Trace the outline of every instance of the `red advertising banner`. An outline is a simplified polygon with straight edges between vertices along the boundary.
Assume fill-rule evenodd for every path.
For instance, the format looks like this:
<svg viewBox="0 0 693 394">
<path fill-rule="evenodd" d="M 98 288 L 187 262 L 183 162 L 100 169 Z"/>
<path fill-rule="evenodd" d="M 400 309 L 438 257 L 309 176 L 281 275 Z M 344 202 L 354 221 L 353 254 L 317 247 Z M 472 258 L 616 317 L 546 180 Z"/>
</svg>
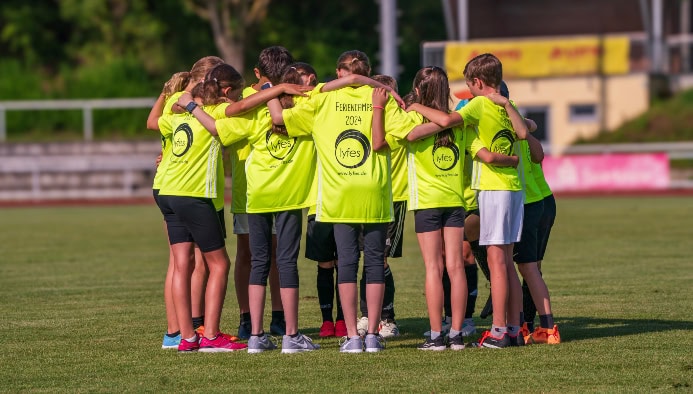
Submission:
<svg viewBox="0 0 693 394">
<path fill-rule="evenodd" d="M 546 156 L 543 162 L 543 170 L 548 183 L 554 192 L 569 191 L 614 191 L 637 190 L 660 190 L 670 188 L 670 168 L 668 155 L 664 153 L 650 153 L 636 154 L 620 153 L 618 154 L 586 155 L 569 155 L 558 157 Z"/>
</svg>

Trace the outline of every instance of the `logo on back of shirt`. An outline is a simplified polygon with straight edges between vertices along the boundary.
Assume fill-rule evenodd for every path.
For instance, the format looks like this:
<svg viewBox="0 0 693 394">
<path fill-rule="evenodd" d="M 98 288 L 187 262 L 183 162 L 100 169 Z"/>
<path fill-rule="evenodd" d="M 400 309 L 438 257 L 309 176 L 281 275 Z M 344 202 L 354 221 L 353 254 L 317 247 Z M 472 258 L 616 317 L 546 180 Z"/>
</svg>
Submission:
<svg viewBox="0 0 693 394">
<path fill-rule="evenodd" d="M 272 132 L 270 129 L 266 134 L 266 145 L 267 149 L 271 156 L 278 160 L 283 160 L 287 158 L 292 151 L 296 145 L 297 137 L 292 137 Z"/>
<path fill-rule="evenodd" d="M 352 129 L 341 132 L 335 141 L 335 156 L 339 164 L 346 168 L 357 168 L 364 164 L 370 155 L 371 147 L 370 143 L 367 137 L 357 130 Z"/>
<path fill-rule="evenodd" d="M 179 125 L 176 129 L 173 134 L 172 143 L 172 154 L 177 157 L 181 157 L 189 150 L 192 145 L 193 141 L 193 133 L 191 127 L 186 123 L 184 123 Z"/>
<path fill-rule="evenodd" d="M 435 166 L 439 169 L 443 171 L 448 171 L 454 168 L 458 162 L 460 158 L 460 154 L 459 149 L 455 144 L 452 144 L 448 146 L 434 146 L 432 153 L 433 162 Z"/>
<path fill-rule="evenodd" d="M 496 134 L 492 140 L 491 145 L 489 150 L 495 153 L 499 153 L 510 156 L 512 153 L 513 145 L 515 141 L 512 131 L 505 129 L 500 131 Z"/>
</svg>

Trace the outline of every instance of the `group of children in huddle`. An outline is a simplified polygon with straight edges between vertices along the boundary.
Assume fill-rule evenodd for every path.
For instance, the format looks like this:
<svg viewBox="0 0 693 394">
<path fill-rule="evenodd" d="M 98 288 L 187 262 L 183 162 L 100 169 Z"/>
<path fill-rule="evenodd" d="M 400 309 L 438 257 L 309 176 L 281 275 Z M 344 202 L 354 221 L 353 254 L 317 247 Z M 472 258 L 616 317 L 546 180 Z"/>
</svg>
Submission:
<svg viewBox="0 0 693 394">
<path fill-rule="evenodd" d="M 474 98 L 457 111 L 450 111 L 450 89 L 445 71 L 437 67 L 423 67 L 415 77 L 412 91 L 402 99 L 391 76 L 371 76 L 369 57 L 359 50 L 344 52 L 337 61 L 336 80 L 321 84 L 310 64 L 295 62 L 287 49 L 277 46 L 262 50 L 255 72 L 258 82 L 247 87 L 237 70 L 214 56 L 198 60 L 189 72 L 175 74 L 166 84 L 147 121 L 147 127 L 161 132 L 162 152 L 153 187 L 155 199 L 164 216 L 170 247 L 165 293 L 168 327 L 161 347 L 186 351 L 221 352 L 240 350 L 257 353 L 278 348 L 270 335 L 282 335 L 281 353 L 312 351 L 320 347 L 298 329 L 299 278 L 297 265 L 303 222 L 308 209 L 305 257 L 318 262 L 317 289 L 323 320 L 320 337 L 341 336 L 340 353 L 378 352 L 384 349 L 384 338 L 400 334 L 394 319 L 394 282 L 387 257 L 401 257 L 405 211 L 414 211 L 415 229 L 425 267 L 425 292 L 431 330 L 419 350 L 464 349 L 464 338 L 476 332 L 471 316 L 476 296 L 476 261 L 491 283 L 493 325 L 474 345 L 497 348 L 536 343 L 560 343 L 560 337 L 552 315 L 548 291 L 540 273 L 540 265 L 555 213 L 555 203 L 541 171 L 542 145 L 528 132 L 537 125 L 521 116 L 502 89 L 502 63 L 492 54 L 478 55 L 465 66 L 464 75 Z M 223 148 L 229 152 L 231 167 L 231 209 L 237 242 L 234 279 L 241 317 L 237 336 L 222 333 L 219 325 L 231 262 L 225 247 Z M 268 335 L 263 320 L 268 280 L 271 288 L 272 318 Z M 523 317 L 523 292 L 514 263 L 527 283 Z M 529 303 L 539 311 L 541 327 L 532 328 L 534 316 Z M 360 257 L 364 255 L 361 287 L 357 281 Z"/>
</svg>

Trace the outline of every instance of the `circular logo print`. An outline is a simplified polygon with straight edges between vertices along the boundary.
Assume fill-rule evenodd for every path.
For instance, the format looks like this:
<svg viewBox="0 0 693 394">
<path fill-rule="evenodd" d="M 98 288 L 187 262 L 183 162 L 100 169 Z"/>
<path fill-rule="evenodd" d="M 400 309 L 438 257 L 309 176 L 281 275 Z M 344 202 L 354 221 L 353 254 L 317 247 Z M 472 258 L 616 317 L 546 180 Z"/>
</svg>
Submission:
<svg viewBox="0 0 693 394">
<path fill-rule="evenodd" d="M 181 157 L 189 150 L 192 145 L 193 141 L 193 133 L 190 127 L 187 123 L 183 123 L 177 127 L 173 134 L 172 141 L 172 154 L 177 157 Z"/>
<path fill-rule="evenodd" d="M 353 129 L 342 131 L 342 133 L 337 137 L 335 144 L 335 156 L 339 164 L 346 168 L 356 168 L 364 164 L 370 155 L 371 147 L 370 143 L 367 137 L 359 131 Z"/>
<path fill-rule="evenodd" d="M 455 166 L 459 160 L 460 156 L 459 148 L 454 144 L 449 145 L 451 146 L 442 146 L 434 147 L 432 153 L 433 162 L 435 166 L 439 169 L 443 171 L 448 171 L 455 167 Z"/>
<path fill-rule="evenodd" d="M 278 160 L 284 160 L 292 151 L 296 145 L 296 137 L 292 137 L 272 132 L 270 129 L 266 134 L 266 145 L 267 149 L 271 156 Z"/>
<path fill-rule="evenodd" d="M 512 155 L 513 145 L 515 141 L 512 131 L 505 129 L 498 132 L 494 137 L 491 143 L 490 151 L 496 153 L 500 153 L 506 155 Z"/>
</svg>

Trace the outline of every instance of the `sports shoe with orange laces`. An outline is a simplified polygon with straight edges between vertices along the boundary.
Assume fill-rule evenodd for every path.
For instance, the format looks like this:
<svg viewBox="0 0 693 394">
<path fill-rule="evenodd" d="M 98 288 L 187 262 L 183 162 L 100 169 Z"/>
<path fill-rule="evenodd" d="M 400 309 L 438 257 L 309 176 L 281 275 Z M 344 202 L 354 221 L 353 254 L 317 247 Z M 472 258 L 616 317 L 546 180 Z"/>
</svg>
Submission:
<svg viewBox="0 0 693 394">
<path fill-rule="evenodd" d="M 199 352 L 229 352 L 243 350 L 247 349 L 247 345 L 242 343 L 236 342 L 232 342 L 226 337 L 222 333 L 218 333 L 213 339 L 209 339 L 203 336 L 199 344 Z"/>
<path fill-rule="evenodd" d="M 323 321 L 323 322 L 320 329 L 319 334 L 320 337 L 330 337 L 335 336 L 335 326 L 333 322 L 331 321 Z"/>
<path fill-rule="evenodd" d="M 520 329 L 519 335 L 523 337 L 525 344 L 531 344 L 531 334 L 528 328 L 528 323 L 524 322 Z"/>
<path fill-rule="evenodd" d="M 235 342 L 239 341 L 240 338 L 236 336 L 229 334 L 221 332 L 217 334 L 220 335 L 224 337 L 229 341 L 231 342 Z M 201 326 L 196 329 L 196 332 L 200 338 L 204 337 L 204 326 Z"/>
<path fill-rule="evenodd" d="M 531 335 L 531 339 L 532 343 L 539 344 L 558 344 L 561 342 L 560 335 L 556 324 L 552 329 L 542 328 L 540 327 L 535 329 Z"/>
<path fill-rule="evenodd" d="M 497 349 L 509 347 L 511 346 L 510 337 L 505 333 L 499 338 L 493 336 L 490 330 L 486 330 L 483 334 L 478 343 L 480 347 L 492 348 Z"/>
</svg>

